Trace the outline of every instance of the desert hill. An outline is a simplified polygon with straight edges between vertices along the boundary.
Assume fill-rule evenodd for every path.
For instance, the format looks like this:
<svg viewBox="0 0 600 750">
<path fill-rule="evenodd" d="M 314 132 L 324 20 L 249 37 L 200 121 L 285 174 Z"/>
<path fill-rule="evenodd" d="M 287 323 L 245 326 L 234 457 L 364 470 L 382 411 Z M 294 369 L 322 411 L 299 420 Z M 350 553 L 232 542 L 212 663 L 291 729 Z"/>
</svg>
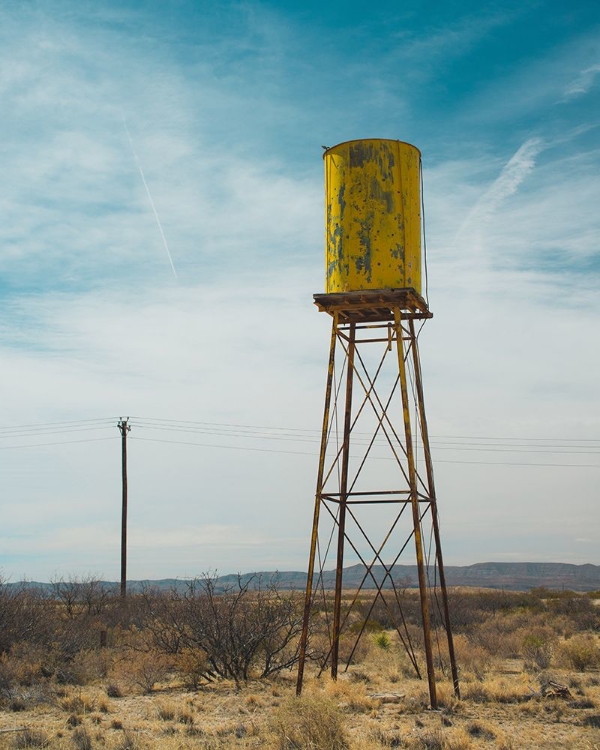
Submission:
<svg viewBox="0 0 600 750">
<path fill-rule="evenodd" d="M 522 591 L 540 587 L 578 591 L 600 591 L 600 566 L 591 564 L 578 565 L 563 563 L 505 562 L 486 562 L 465 566 L 445 566 L 447 586 L 480 587 Z M 261 585 L 268 585 L 271 581 L 281 588 L 303 590 L 306 582 L 306 573 L 301 571 L 263 571 L 254 573 L 230 574 L 216 577 L 216 587 L 223 589 L 235 584 L 238 580 L 253 587 L 260 581 Z M 185 589 L 187 579 L 168 578 L 157 580 L 128 581 L 128 590 L 131 594 L 146 588 L 167 590 L 172 588 Z M 397 585 L 409 588 L 417 586 L 417 565 L 396 565 L 393 570 L 393 578 Z M 343 580 L 345 589 L 357 588 L 365 577 L 365 567 L 361 564 L 345 567 Z M 378 565 L 373 567 L 371 574 L 366 577 L 363 588 L 375 588 L 374 578 L 378 583 L 384 578 L 383 567 Z M 324 572 L 323 581 L 326 588 L 334 588 L 335 570 Z M 27 581 L 25 585 L 48 590 L 52 584 Z M 118 584 L 114 582 L 103 582 L 106 587 L 118 589 Z M 24 584 L 8 583 L 9 586 Z"/>
</svg>

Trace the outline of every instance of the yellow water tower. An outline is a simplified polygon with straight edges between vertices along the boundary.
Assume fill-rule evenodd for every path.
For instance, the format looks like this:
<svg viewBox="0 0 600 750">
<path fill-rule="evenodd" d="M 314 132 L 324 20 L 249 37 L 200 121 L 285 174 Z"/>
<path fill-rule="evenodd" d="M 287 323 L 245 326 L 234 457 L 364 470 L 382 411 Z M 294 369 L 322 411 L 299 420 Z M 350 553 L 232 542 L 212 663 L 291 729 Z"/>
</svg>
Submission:
<svg viewBox="0 0 600 750">
<path fill-rule="evenodd" d="M 420 153 L 416 147 L 400 141 L 377 139 L 348 141 L 327 150 L 324 155 L 326 203 L 326 293 L 379 289 L 410 288 L 421 293 L 421 240 Z"/>
<path fill-rule="evenodd" d="M 317 661 L 319 674 L 328 667 L 334 680 L 343 661 L 346 671 L 351 665 L 359 643 L 371 627 L 391 621 L 418 677 L 427 674 L 431 707 L 438 706 L 432 644 L 432 609 L 443 627 L 455 694 L 459 692 L 441 547 L 436 496 L 425 411 L 418 345 L 420 326 L 432 315 L 422 292 L 421 153 L 413 144 L 383 138 L 346 141 L 325 151 L 326 291 L 313 297 L 318 308 L 332 316 L 332 328 L 299 661 L 297 693 L 302 689 L 307 660 Z M 407 570 L 415 570 L 416 580 L 410 584 L 418 589 L 423 648 L 414 643 L 404 612 L 410 596 L 398 580 Z M 310 632 L 330 645 L 319 653 L 311 646 Z M 355 577 L 344 582 L 345 568 L 350 563 Z M 402 567 L 412 548 L 411 567 Z"/>
</svg>

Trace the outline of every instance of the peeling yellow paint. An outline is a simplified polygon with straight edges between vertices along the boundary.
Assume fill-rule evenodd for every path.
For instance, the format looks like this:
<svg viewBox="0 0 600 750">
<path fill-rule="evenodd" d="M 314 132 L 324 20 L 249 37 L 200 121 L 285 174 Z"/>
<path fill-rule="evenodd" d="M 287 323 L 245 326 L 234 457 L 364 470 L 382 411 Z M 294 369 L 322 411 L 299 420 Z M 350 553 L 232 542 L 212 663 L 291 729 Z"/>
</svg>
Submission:
<svg viewBox="0 0 600 750">
<path fill-rule="evenodd" d="M 400 141 L 383 139 L 365 139 L 346 142 L 328 149 L 324 154 L 326 193 L 326 293 L 378 289 L 412 288 L 421 293 L 420 151 L 415 147 Z"/>
</svg>

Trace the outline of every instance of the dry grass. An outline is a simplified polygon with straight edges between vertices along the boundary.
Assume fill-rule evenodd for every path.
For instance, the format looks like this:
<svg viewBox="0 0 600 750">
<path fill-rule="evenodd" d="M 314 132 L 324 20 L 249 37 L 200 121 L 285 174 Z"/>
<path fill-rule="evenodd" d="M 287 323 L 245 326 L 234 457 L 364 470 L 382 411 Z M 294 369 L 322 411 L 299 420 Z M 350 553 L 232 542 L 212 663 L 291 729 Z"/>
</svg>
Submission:
<svg viewBox="0 0 600 750">
<path fill-rule="evenodd" d="M 466 673 L 461 680 L 462 700 L 455 699 L 451 685 L 441 677 L 437 687 L 441 711 L 428 710 L 426 684 L 414 678 L 390 682 L 394 667 L 381 671 L 380 649 L 375 647 L 361 664 L 336 681 L 308 676 L 301 700 L 295 699 L 293 674 L 273 680 L 254 681 L 241 689 L 225 681 L 191 692 L 174 680 L 150 694 L 134 694 L 112 699 L 106 697 L 106 685 L 101 679 L 83 692 L 73 688 L 56 701 L 25 712 L 0 712 L 0 729 L 27 727 L 26 732 L 0 734 L 0 748 L 47 747 L 51 750 L 84 750 L 97 747 L 112 750 L 191 750 L 195 748 L 265 748 L 269 750 L 375 750 L 379 748 L 443 748 L 447 750 L 474 750 L 489 747 L 517 750 L 521 748 L 595 748 L 600 720 L 600 674 L 587 672 L 582 674 L 561 667 L 534 680 L 528 672 L 503 674 L 504 662 L 492 662 L 483 679 Z M 546 678 L 571 686 L 569 699 L 543 697 L 540 686 Z M 389 703 L 371 697 L 374 693 L 388 691 L 396 697 Z"/>
<path fill-rule="evenodd" d="M 349 739 L 344 727 L 342 714 L 332 699 L 317 693 L 308 693 L 299 698 L 289 697 L 273 711 L 270 721 L 270 728 L 275 738 L 275 745 L 280 750 L 346 750 L 349 746 Z"/>
<path fill-rule="evenodd" d="M 460 672 L 461 700 L 455 696 L 447 674 L 447 656 L 440 652 L 437 679 L 439 711 L 429 710 L 427 680 L 418 680 L 394 632 L 380 630 L 368 634 L 347 671 L 341 670 L 338 681 L 320 677 L 308 666 L 302 699 L 295 698 L 295 671 L 239 683 L 223 679 L 205 682 L 206 658 L 196 649 L 169 658 L 150 649 L 142 634 L 128 640 L 124 634 L 113 640 L 117 645 L 103 652 L 84 649 L 61 668 L 73 678 L 65 685 L 50 666 L 53 656 L 36 647 L 21 646 L 0 660 L 0 750 L 43 746 L 53 750 L 178 750 L 242 748 L 263 748 L 267 750 L 376 750 L 391 748 L 456 750 L 541 748 L 594 750 L 600 746 L 600 648 L 598 632 L 582 630 L 563 612 L 553 614 L 513 610 L 485 617 L 458 629 L 454 639 Z M 555 683 L 568 686 L 569 695 L 555 697 L 550 688 Z"/>
</svg>

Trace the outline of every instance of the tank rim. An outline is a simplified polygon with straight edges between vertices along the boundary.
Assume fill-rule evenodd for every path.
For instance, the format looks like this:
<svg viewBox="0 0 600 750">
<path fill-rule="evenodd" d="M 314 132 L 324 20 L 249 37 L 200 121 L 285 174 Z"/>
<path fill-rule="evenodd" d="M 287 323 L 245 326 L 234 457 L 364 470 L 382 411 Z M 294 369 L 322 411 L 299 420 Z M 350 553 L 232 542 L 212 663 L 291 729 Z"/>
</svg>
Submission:
<svg viewBox="0 0 600 750">
<path fill-rule="evenodd" d="M 366 141 L 375 141 L 382 142 L 380 141 L 404 144 L 413 148 L 422 156 L 420 149 L 413 144 L 399 139 L 383 138 L 360 138 L 358 139 L 352 139 L 338 143 L 326 149 L 323 154 L 323 159 L 327 156 L 329 152 L 335 149 L 348 144 Z"/>
</svg>

